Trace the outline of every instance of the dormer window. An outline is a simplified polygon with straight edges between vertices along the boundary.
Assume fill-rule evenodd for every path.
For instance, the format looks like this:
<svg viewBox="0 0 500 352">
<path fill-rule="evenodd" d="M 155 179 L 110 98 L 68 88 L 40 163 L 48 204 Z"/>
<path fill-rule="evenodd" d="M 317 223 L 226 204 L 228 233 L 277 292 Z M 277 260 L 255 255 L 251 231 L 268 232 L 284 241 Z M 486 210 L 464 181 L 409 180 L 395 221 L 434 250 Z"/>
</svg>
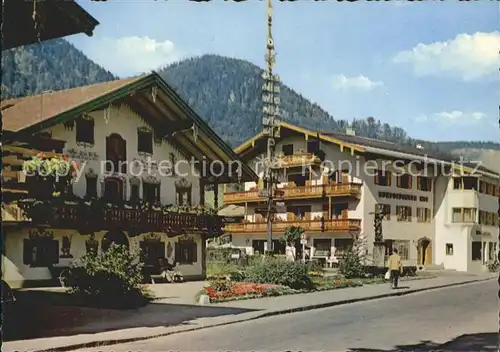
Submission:
<svg viewBox="0 0 500 352">
<path fill-rule="evenodd" d="M 153 154 L 153 133 L 147 128 L 142 127 L 138 129 L 137 133 L 138 143 L 137 142 L 138 153 L 151 154 Z"/>
<path fill-rule="evenodd" d="M 314 154 L 318 152 L 320 148 L 319 147 L 319 142 L 317 141 L 311 141 L 307 143 L 307 151 L 308 153 L 312 153 Z"/>
<path fill-rule="evenodd" d="M 82 146 L 80 145 L 87 146 L 93 146 L 95 142 L 94 137 L 94 119 L 88 115 L 84 115 L 76 120 L 76 141 L 77 145 Z"/>
<path fill-rule="evenodd" d="M 294 153 L 294 145 L 292 144 L 286 144 L 288 145 L 283 145 L 282 148 L 283 155 L 288 156 L 293 155 Z"/>
</svg>

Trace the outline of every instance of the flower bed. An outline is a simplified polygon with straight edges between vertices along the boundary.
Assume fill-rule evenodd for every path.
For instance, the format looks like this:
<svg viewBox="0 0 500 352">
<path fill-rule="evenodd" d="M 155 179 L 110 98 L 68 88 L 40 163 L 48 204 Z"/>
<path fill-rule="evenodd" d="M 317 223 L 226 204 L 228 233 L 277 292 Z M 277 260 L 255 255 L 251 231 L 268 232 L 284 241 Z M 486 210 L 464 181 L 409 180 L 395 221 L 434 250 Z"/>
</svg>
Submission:
<svg viewBox="0 0 500 352">
<path fill-rule="evenodd" d="M 208 295 L 211 303 L 217 303 L 238 300 L 257 298 L 278 296 L 319 291 L 323 291 L 343 288 L 363 286 L 363 282 L 357 280 L 322 278 L 318 278 L 313 280 L 314 288 L 309 290 L 305 289 L 292 289 L 285 286 L 270 284 L 261 284 L 245 282 L 233 282 L 224 279 L 220 279 L 210 282 L 210 285 L 199 292 L 196 298 L 198 299 L 200 295 Z"/>
<path fill-rule="evenodd" d="M 269 284 L 260 284 L 244 282 L 239 282 L 235 283 L 225 280 L 218 280 L 211 283 L 210 287 L 205 287 L 198 295 L 204 294 L 209 296 L 211 303 L 215 303 L 236 300 L 256 298 L 271 296 L 277 296 L 287 294 L 296 293 L 299 292 L 284 286 Z"/>
</svg>

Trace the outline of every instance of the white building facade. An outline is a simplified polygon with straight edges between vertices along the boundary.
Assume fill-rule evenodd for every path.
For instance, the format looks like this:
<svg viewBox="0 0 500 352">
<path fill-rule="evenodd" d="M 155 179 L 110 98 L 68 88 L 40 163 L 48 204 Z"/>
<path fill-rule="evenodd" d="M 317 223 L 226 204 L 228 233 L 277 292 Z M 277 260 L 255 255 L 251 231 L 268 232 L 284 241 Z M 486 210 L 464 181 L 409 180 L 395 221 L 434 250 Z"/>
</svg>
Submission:
<svg viewBox="0 0 500 352">
<path fill-rule="evenodd" d="M 127 245 L 131 250 L 145 251 L 147 264 L 154 266 L 160 257 L 178 265 L 178 269 L 186 279 L 199 279 L 205 276 L 204 248 L 206 239 L 212 229 L 200 228 L 206 225 L 203 214 L 186 214 L 172 215 L 176 220 L 171 220 L 170 210 L 179 207 L 191 208 L 198 205 L 203 206 L 205 185 L 210 182 L 208 173 L 192 160 L 208 156 L 208 164 L 215 159 L 222 164 L 238 158 L 228 146 L 213 137 L 214 133 L 189 109 L 171 102 L 172 93 L 155 73 L 132 81 L 127 80 L 110 82 L 106 94 L 117 94 L 122 90 L 125 97 L 108 99 L 97 108 L 88 107 L 88 101 L 81 101 L 82 92 L 97 91 L 94 100 L 106 99 L 98 85 L 54 93 L 50 98 L 45 97 L 50 116 L 45 116 L 43 120 L 48 126 L 37 131 L 52 139 L 66 142 L 62 153 L 80 164 L 72 186 L 73 196 L 80 199 L 101 199 L 109 202 L 116 211 L 109 210 L 108 223 L 114 223 L 110 228 L 101 228 L 91 233 L 81 233 L 78 224 L 71 228 L 49 227 L 40 228 L 29 222 L 10 217 L 8 212 L 2 211 L 13 226 L 5 227 L 2 273 L 4 279 L 15 288 L 53 279 L 58 270 L 69 266 L 70 262 L 87 252 L 91 244 L 96 245 L 100 252 L 111 242 Z M 78 102 L 87 104 L 84 111 L 62 121 L 50 123 L 57 117 L 50 105 L 68 99 L 69 95 L 77 98 Z M 51 266 L 44 264 L 41 252 L 49 250 L 32 245 L 27 249 L 32 239 L 47 236 L 56 244 L 57 258 L 50 258 Z M 147 204 L 149 208 L 142 213 L 137 220 L 130 220 L 136 204 Z M 180 233 L 169 229 L 168 221 L 185 224 Z M 4 119 L 4 125 L 16 117 L 18 111 L 14 111 Z M 146 109 L 146 104 L 156 105 L 156 112 Z M 133 100 L 128 91 L 131 85 L 137 85 L 132 94 Z M 165 105 L 172 109 L 171 116 L 164 111 Z M 225 170 L 218 175 L 223 184 L 225 175 Z M 140 95 L 144 108 L 138 108 Z M 146 227 L 139 226 L 138 222 L 148 222 Z M 68 109 L 64 107 L 58 114 L 65 114 Z M 21 97 L 18 104 L 27 104 Z M 38 96 L 24 99 L 42 99 Z M 233 175 L 242 177 L 241 172 Z M 148 103 L 145 99 L 155 100 Z M 15 121 L 11 124 L 14 131 Z"/>
<path fill-rule="evenodd" d="M 273 235 L 277 245 L 287 226 L 302 226 L 306 231 L 307 245 L 327 258 L 334 253 L 341 253 L 351 246 L 353 237 L 361 238 L 368 259 L 373 252 L 374 232 L 374 215 L 377 211 L 386 213 L 382 222 L 383 234 L 387 256 L 397 247 L 405 266 L 436 266 L 463 271 L 477 271 L 494 258 L 491 254 L 498 249 L 498 175 L 488 171 L 463 168 L 461 175 L 472 173 L 476 186 L 476 190 L 453 189 L 453 171 L 456 167 L 444 161 L 433 159 L 417 148 L 401 148 L 393 144 L 349 135 L 335 134 L 321 134 L 282 122 L 281 135 L 275 149 L 284 167 L 280 170 L 281 180 L 278 189 L 284 190 L 284 197 L 280 201 L 285 205 L 279 208 L 274 220 Z M 265 184 L 261 181 L 257 183 L 249 182 L 244 185 L 245 192 L 229 192 L 224 195 L 225 204 L 241 205 L 244 210 L 245 223 L 227 227 L 227 231 L 232 234 L 233 245 L 244 249 L 250 254 L 267 250 L 266 215 L 266 198 L 256 196 L 259 188 L 264 189 Z M 235 149 L 243 160 L 263 176 L 259 163 L 265 150 L 265 138 L 260 134 Z M 452 218 L 452 213 L 465 208 L 475 208 L 473 222 Z M 311 155 L 321 155 L 322 161 L 314 163 Z M 297 213 L 301 215 L 298 222 Z"/>
</svg>

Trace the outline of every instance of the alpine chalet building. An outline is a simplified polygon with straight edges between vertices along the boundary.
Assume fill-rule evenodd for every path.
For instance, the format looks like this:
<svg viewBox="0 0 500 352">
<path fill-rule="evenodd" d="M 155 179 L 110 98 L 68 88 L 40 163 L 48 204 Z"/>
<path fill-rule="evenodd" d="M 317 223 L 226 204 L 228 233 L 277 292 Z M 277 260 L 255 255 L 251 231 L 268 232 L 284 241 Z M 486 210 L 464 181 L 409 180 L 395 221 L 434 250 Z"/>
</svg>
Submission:
<svg viewBox="0 0 500 352">
<path fill-rule="evenodd" d="M 286 253 L 285 245 L 280 239 L 288 226 L 300 226 L 305 230 L 308 252 L 312 258 L 321 259 L 328 263 L 337 263 L 356 237 L 361 239 L 369 259 L 372 255 L 374 244 L 374 218 L 376 213 L 386 213 L 382 221 L 383 235 L 387 256 L 397 247 L 406 266 L 437 266 L 460 271 L 483 271 L 486 264 L 493 261 L 498 247 L 498 219 L 499 175 L 488 169 L 431 156 L 426 150 L 357 136 L 351 131 L 345 134 L 312 131 L 282 122 L 280 128 L 280 138 L 276 145 L 276 159 L 280 181 L 275 192 L 279 206 L 273 216 L 273 248 L 275 252 Z M 267 189 L 263 179 L 263 161 L 266 154 L 266 137 L 261 132 L 235 149 L 241 159 L 258 173 L 261 181 L 244 183 L 244 191 L 224 193 L 224 204 L 239 206 L 244 217 L 241 223 L 227 225 L 225 229 L 232 237 L 233 246 L 243 248 L 250 254 L 261 253 L 267 250 L 267 199 L 259 190 Z"/>
</svg>

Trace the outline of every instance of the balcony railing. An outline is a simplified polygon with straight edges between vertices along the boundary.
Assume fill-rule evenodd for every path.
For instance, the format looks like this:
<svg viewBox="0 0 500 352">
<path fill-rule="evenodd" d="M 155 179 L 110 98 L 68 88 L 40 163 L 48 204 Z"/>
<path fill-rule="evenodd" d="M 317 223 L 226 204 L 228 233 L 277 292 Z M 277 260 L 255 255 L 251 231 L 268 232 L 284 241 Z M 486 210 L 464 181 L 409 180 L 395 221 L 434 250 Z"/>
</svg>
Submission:
<svg viewBox="0 0 500 352">
<path fill-rule="evenodd" d="M 166 213 L 161 211 L 130 209 L 105 209 L 98 211 L 89 207 L 84 206 L 63 204 L 54 207 L 54 213 L 52 218 L 48 218 L 48 216 L 32 219 L 33 224 L 45 224 L 55 228 L 82 228 L 91 231 L 97 231 L 118 228 L 126 231 L 145 232 L 166 232 L 167 234 L 184 232 L 207 233 L 214 235 L 222 234 L 224 225 L 222 217 L 205 214 L 177 213 Z"/>
<path fill-rule="evenodd" d="M 278 157 L 278 167 L 289 167 L 306 166 L 314 164 L 318 164 L 321 163 L 321 159 L 317 156 L 312 153 L 297 153 L 295 154 Z"/>
<path fill-rule="evenodd" d="M 272 226 L 273 232 L 284 232 L 286 228 L 291 226 L 302 227 L 307 232 L 336 232 L 359 231 L 361 224 L 361 220 L 357 219 L 327 219 L 323 220 L 307 220 L 279 221 L 273 222 Z M 254 222 L 252 223 L 244 222 L 237 224 L 227 224 L 224 230 L 229 233 L 265 233 L 267 230 L 267 222 Z"/>
<path fill-rule="evenodd" d="M 278 188 L 279 192 L 284 199 L 299 199 L 316 198 L 328 196 L 359 196 L 361 189 L 361 184 L 326 184 L 324 185 L 317 185 L 290 187 Z M 259 195 L 259 190 L 251 190 L 253 191 L 224 193 L 224 202 L 225 204 L 262 201 L 266 199 L 265 197 Z"/>
</svg>

